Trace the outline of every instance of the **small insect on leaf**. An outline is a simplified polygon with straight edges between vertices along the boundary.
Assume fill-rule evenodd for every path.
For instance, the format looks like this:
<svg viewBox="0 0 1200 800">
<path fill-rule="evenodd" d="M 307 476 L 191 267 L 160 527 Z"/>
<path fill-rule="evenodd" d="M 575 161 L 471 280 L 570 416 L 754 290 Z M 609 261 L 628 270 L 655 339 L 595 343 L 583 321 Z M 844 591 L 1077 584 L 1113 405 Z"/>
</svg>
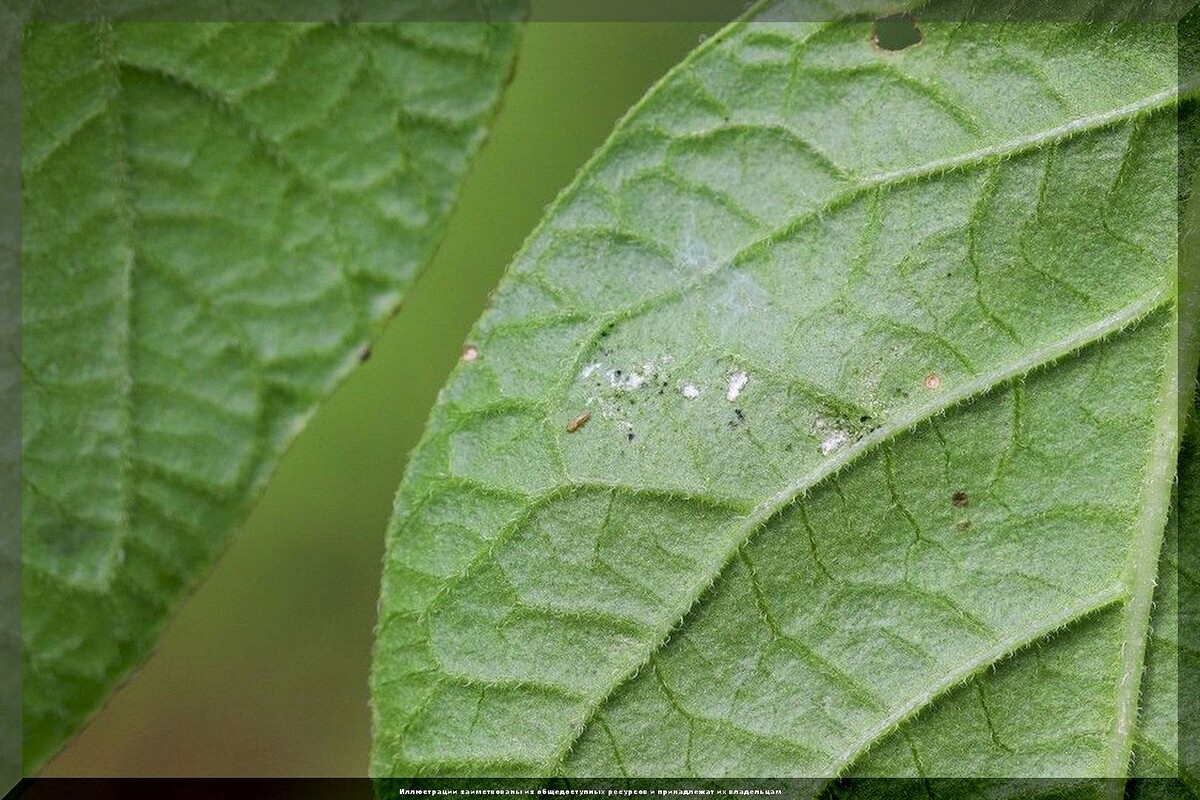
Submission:
<svg viewBox="0 0 1200 800">
<path fill-rule="evenodd" d="M 567 423 L 566 428 L 567 432 L 572 433 L 576 432 L 587 423 L 591 416 L 591 412 L 584 412 L 571 420 Z"/>
<path fill-rule="evenodd" d="M 964 491 L 959 490 L 952 495 L 951 501 L 953 506 L 957 508 L 966 508 L 969 504 L 969 495 Z"/>
<path fill-rule="evenodd" d="M 930 390 L 935 390 L 940 387 L 941 379 L 940 375 L 937 373 L 931 373 L 925 377 L 924 382 L 925 387 Z"/>
</svg>

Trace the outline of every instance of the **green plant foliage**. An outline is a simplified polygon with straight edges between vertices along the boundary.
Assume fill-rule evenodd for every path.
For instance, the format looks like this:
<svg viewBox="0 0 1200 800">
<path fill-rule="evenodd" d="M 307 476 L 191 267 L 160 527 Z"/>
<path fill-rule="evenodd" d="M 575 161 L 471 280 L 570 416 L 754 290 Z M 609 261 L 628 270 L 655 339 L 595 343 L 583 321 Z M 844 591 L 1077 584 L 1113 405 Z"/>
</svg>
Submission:
<svg viewBox="0 0 1200 800">
<path fill-rule="evenodd" d="M 323 398 L 358 361 L 433 251 L 471 157 L 483 141 L 514 61 L 519 29 L 513 24 L 123 24 L 31 25 L 24 38 L 23 397 L 24 752 L 27 771 L 40 765 L 147 652 L 172 609 L 214 560 L 288 445 Z"/>
<path fill-rule="evenodd" d="M 469 340 L 474 349 L 445 387 L 401 488 L 389 534 L 372 682 L 375 720 L 375 776 L 1004 776 L 1125 777 L 1139 743 L 1169 772 L 1173 731 L 1139 728 L 1139 698 L 1176 455 L 1177 56 L 1174 25 L 921 23 L 919 43 L 887 51 L 874 43 L 871 19 L 806 24 L 764 21 L 794 17 L 778 2 L 706 42 L 635 107 L 526 243 Z M 1059 796 L 1121 791 L 1120 780 L 1051 788 Z M 1156 708 L 1168 708 L 1176 688 L 1153 658 Z M 813 793 L 855 791 L 815 782 Z"/>
</svg>

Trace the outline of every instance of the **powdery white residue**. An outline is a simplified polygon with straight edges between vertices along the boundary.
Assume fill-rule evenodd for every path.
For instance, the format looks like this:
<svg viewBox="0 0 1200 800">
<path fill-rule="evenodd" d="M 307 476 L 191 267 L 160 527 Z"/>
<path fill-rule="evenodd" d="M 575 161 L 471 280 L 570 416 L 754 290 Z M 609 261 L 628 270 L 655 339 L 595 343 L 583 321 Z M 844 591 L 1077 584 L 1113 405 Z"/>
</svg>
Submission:
<svg viewBox="0 0 1200 800">
<path fill-rule="evenodd" d="M 592 376 L 595 372 L 601 368 L 602 364 L 599 362 L 593 362 L 593 363 L 586 365 L 581 372 L 581 379 L 587 379 Z"/>
<path fill-rule="evenodd" d="M 700 390 L 692 384 L 688 383 L 681 387 L 681 392 L 684 397 L 690 400 L 698 398 L 700 395 Z"/>
<path fill-rule="evenodd" d="M 663 368 L 674 362 L 673 356 L 664 355 L 655 360 L 647 361 L 638 367 L 626 370 L 614 368 L 605 372 L 605 376 L 611 388 L 620 391 L 633 391 L 639 389 L 660 377 L 663 372 Z M 591 365 L 585 371 L 585 377 L 591 373 L 587 371 Z M 597 369 L 601 365 L 596 364 Z"/>
<path fill-rule="evenodd" d="M 619 391 L 632 391 L 637 389 L 646 384 L 649 380 L 646 375 L 636 370 L 625 371 L 614 369 L 607 372 L 606 376 L 611 387 Z"/>
<path fill-rule="evenodd" d="M 828 455 L 849 441 L 850 437 L 846 431 L 842 430 L 832 430 L 821 443 L 821 450 L 823 454 Z"/>
<path fill-rule="evenodd" d="M 689 210 L 685 224 L 681 241 L 675 257 L 675 261 L 677 266 L 688 272 L 705 272 L 712 268 L 712 255 L 707 243 L 704 239 L 699 236 L 699 229 L 695 220 L 694 210 Z"/>
<path fill-rule="evenodd" d="M 734 402 L 738 398 L 748 382 L 749 377 L 744 371 L 737 371 L 730 376 L 727 392 L 727 401 Z"/>
</svg>

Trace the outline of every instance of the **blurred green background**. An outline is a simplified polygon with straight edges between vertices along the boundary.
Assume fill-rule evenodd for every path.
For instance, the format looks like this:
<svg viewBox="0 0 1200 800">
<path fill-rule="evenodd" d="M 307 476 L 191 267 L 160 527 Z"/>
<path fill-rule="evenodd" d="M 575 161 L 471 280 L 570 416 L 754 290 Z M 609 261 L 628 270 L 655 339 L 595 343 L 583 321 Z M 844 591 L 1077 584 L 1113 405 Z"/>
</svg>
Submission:
<svg viewBox="0 0 1200 800">
<path fill-rule="evenodd" d="M 364 776 L 369 749 L 368 672 L 383 533 L 407 456 L 417 441 L 435 395 L 456 360 L 465 337 L 511 257 L 549 203 L 608 134 L 619 117 L 716 24 L 535 22 L 528 26 L 517 72 L 490 140 L 476 162 L 438 255 L 366 362 L 323 407 L 283 461 L 271 485 L 213 573 L 172 622 L 153 656 L 42 774 L 52 776 Z"/>
</svg>

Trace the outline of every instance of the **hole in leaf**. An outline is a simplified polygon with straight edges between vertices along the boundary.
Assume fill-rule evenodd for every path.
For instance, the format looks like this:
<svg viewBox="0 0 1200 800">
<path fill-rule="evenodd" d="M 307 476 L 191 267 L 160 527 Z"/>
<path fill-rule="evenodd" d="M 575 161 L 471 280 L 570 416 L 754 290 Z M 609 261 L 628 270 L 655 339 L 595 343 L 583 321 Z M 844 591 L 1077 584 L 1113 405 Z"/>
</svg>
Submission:
<svg viewBox="0 0 1200 800">
<path fill-rule="evenodd" d="M 892 51 L 903 50 L 922 41 L 923 37 L 914 17 L 907 13 L 900 13 L 879 18 L 875 21 L 872 36 L 872 41 L 883 50 Z"/>
</svg>

